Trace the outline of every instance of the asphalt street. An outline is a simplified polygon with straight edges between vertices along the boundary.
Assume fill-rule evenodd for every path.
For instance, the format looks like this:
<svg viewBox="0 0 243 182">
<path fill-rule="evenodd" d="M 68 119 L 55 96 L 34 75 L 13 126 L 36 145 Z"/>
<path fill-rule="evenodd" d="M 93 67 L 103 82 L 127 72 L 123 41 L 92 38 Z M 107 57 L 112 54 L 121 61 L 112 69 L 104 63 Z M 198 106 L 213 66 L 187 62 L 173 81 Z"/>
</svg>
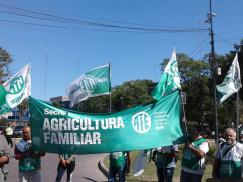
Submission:
<svg viewBox="0 0 243 182">
<path fill-rule="evenodd" d="M 107 181 L 107 179 L 99 169 L 98 166 L 99 161 L 103 159 L 105 155 L 106 154 L 93 154 L 91 155 L 77 155 L 76 161 L 76 165 L 73 177 L 73 182 L 102 182 Z M 42 156 L 41 169 L 42 181 L 45 182 L 54 182 L 57 172 L 57 165 L 59 160 L 57 154 L 53 154 L 47 153 L 43 158 Z M 7 182 L 17 182 L 18 180 L 18 161 L 13 158 L 10 162 L 8 166 L 9 168 L 9 173 L 8 177 Z M 66 181 L 66 174 L 62 179 L 63 182 Z"/>
</svg>

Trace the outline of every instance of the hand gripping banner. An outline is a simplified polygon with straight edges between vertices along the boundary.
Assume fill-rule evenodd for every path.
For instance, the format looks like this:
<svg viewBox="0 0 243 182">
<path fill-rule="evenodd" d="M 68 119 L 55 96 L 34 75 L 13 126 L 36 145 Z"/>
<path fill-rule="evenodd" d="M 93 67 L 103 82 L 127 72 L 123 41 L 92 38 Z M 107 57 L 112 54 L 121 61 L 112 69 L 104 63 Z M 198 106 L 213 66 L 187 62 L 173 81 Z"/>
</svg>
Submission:
<svg viewBox="0 0 243 182">
<path fill-rule="evenodd" d="M 138 150 L 170 145 L 184 142 L 184 137 L 181 120 L 181 102 L 179 90 L 176 91 L 164 97 L 158 101 L 147 105 L 142 105 L 116 113 L 106 114 L 94 114 L 80 113 L 62 109 L 56 108 L 44 102 L 31 98 L 29 99 L 30 103 L 30 109 L 31 117 L 30 117 L 32 133 L 32 144 L 35 149 L 53 153 L 90 154 L 97 153 L 106 153 L 116 151 L 125 151 Z"/>
</svg>

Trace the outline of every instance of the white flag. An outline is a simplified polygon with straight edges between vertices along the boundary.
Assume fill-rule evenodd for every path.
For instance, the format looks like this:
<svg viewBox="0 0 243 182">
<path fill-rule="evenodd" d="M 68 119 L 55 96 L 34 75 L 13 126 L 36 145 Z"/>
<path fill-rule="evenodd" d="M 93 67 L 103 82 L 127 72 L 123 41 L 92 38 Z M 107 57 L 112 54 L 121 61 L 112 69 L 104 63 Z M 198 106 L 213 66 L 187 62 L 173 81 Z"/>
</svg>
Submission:
<svg viewBox="0 0 243 182">
<path fill-rule="evenodd" d="M 110 78 L 110 65 L 106 65 L 104 66 L 98 67 L 91 70 L 87 72 L 83 75 L 74 80 L 66 90 L 68 96 L 70 100 L 70 107 L 71 107 L 75 104 L 81 101 L 87 100 L 89 97 L 93 97 L 103 95 L 109 94 L 111 89 Z"/>
<path fill-rule="evenodd" d="M 233 94 L 237 92 L 242 86 L 241 82 L 240 69 L 238 61 L 238 55 L 237 53 L 228 72 L 225 78 L 224 79 L 222 84 L 216 86 L 217 90 L 217 99 L 221 105 L 221 103 L 222 103 Z"/>
<path fill-rule="evenodd" d="M 31 95 L 31 87 L 30 68 L 30 64 L 27 64 L 16 74 L 4 83 L 3 86 L 1 86 L 2 93 L 0 99 L 0 114 L 2 114 L 8 112 L 13 108 L 17 106 L 26 98 Z"/>
</svg>

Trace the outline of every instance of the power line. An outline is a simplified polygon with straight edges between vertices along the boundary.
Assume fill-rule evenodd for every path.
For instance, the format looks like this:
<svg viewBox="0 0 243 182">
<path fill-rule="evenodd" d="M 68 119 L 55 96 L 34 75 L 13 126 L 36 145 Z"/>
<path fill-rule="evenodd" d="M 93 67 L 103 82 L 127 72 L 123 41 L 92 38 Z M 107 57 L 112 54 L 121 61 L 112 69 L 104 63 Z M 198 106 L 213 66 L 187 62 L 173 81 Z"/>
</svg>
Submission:
<svg viewBox="0 0 243 182">
<path fill-rule="evenodd" d="M 230 46 L 231 48 L 232 46 L 233 43 L 229 42 L 229 40 L 231 40 L 242 39 L 243 37 L 234 38 L 228 39 L 224 39 L 218 35 L 215 34 L 217 38 L 221 39 L 220 40 L 215 42 L 223 42 Z"/>
<path fill-rule="evenodd" d="M 99 18 L 99 19 L 91 17 L 83 16 L 78 16 L 86 19 L 91 19 L 96 20 L 109 22 L 118 23 L 127 24 L 143 26 L 158 27 L 162 28 L 161 27 L 161 26 L 149 24 L 142 24 L 131 22 L 116 20 L 117 21 L 112 20 L 102 19 Z M 1 4 L 0 2 L 0 7 L 7 8 L 15 10 L 13 11 L 15 12 L 19 10 L 20 11 L 28 12 L 41 15 L 46 15 L 52 17 L 53 17 L 64 18 L 59 16 L 55 15 L 52 15 L 47 13 L 39 12 L 32 11 L 24 9 L 11 6 L 7 4 Z M 167 26 L 163 26 L 163 28 L 176 29 L 183 29 L 183 27 L 175 27 Z M 64 16 L 65 20 L 66 18 Z M 202 30 L 204 30 L 203 28 Z"/>
<path fill-rule="evenodd" d="M 189 54 L 190 56 L 188 57 L 194 57 L 195 56 L 202 50 L 207 46 L 210 44 L 206 42 L 208 41 L 206 39 L 204 40 L 200 43 L 198 47 L 197 47 Z"/>
<path fill-rule="evenodd" d="M 18 21 L 12 20 L 0 19 L 1 22 L 13 23 L 17 24 L 21 24 L 33 26 L 37 26 L 51 28 L 65 29 L 74 30 L 92 31 L 97 31 L 112 32 L 130 32 L 128 31 L 118 31 L 112 30 L 96 29 L 80 28 L 71 27 L 59 25 L 54 25 L 44 24 L 36 23 L 28 22 Z"/>
<path fill-rule="evenodd" d="M 156 26 L 156 28 L 150 28 L 153 25 L 146 25 L 147 27 L 130 26 L 126 26 L 115 24 L 111 24 L 103 23 L 92 21 L 83 20 L 61 16 L 46 13 L 31 11 L 29 10 L 12 7 L 8 5 L 0 4 L 0 12 L 6 14 L 8 14 L 16 16 L 25 17 L 33 19 L 37 19 L 43 21 L 47 21 L 59 23 L 66 23 L 87 26 L 99 27 L 111 29 L 119 29 L 123 30 L 140 31 L 153 32 L 180 33 L 186 33 L 203 32 L 207 30 L 207 29 L 184 28 L 157 28 L 159 26 Z"/>
</svg>

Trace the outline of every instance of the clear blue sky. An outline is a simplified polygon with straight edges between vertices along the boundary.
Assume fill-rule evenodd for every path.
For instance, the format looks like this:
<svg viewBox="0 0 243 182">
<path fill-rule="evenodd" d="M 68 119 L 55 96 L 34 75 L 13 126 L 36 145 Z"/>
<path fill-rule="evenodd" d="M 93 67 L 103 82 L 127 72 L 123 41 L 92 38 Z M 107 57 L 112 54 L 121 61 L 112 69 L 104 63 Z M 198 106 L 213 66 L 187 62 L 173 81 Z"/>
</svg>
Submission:
<svg viewBox="0 0 243 182">
<path fill-rule="evenodd" d="M 159 64 L 165 58 L 170 57 L 173 46 L 179 54 L 183 52 L 196 59 L 201 59 L 210 49 L 210 39 L 208 31 L 184 33 L 180 32 L 174 33 L 142 30 L 136 31 L 132 28 L 149 29 L 207 29 L 210 25 L 203 22 L 207 19 L 206 15 L 209 11 L 209 0 L 87 0 L 51 0 L 32 1 L 26 0 L 0 0 L 0 46 L 4 48 L 13 56 L 14 62 L 10 66 L 11 73 L 15 73 L 25 64 L 30 62 L 32 66 L 32 96 L 39 99 L 48 99 L 55 96 L 64 95 L 66 87 L 78 76 L 96 67 L 111 63 L 112 69 L 112 86 L 119 85 L 126 81 L 137 79 L 150 79 L 158 82 L 161 73 Z M 215 45 L 216 53 L 225 54 L 232 50 L 234 42 L 239 44 L 239 40 L 243 37 L 243 0 L 212 0 L 213 10 L 217 15 L 214 19 Z M 104 27 L 108 25 L 113 25 L 123 27 L 130 27 L 130 29 Z M 47 65 L 45 70 L 46 56 L 48 54 Z M 45 82 L 45 72 L 47 78 Z"/>
</svg>

